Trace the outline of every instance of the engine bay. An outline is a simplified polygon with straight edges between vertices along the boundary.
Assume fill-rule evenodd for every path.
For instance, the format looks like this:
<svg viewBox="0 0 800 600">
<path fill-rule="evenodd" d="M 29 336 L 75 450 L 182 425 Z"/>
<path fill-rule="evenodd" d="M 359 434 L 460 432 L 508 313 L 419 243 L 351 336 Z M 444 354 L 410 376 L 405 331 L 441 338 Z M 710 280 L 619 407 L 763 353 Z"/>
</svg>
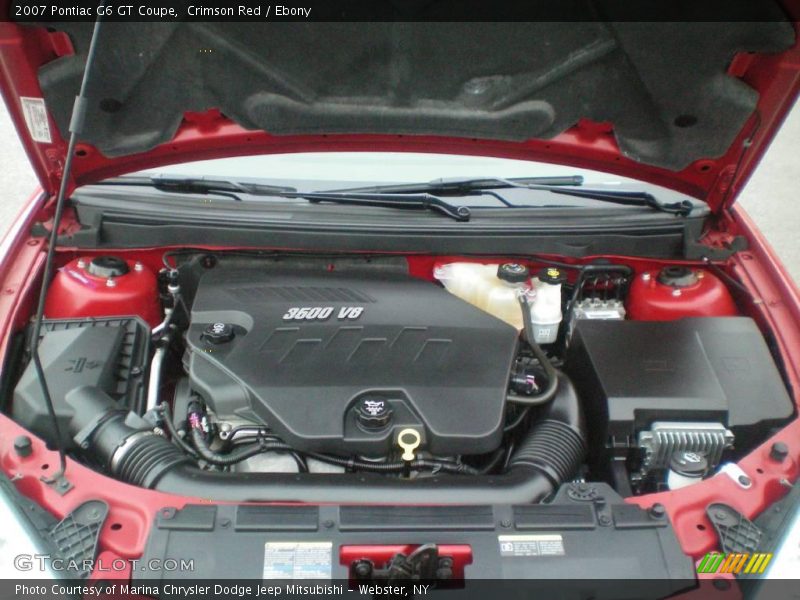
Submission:
<svg viewBox="0 0 800 600">
<path fill-rule="evenodd" d="M 145 487 L 218 499 L 377 502 L 543 501 L 568 482 L 605 482 L 623 496 L 678 489 L 700 482 L 751 450 L 792 417 L 795 410 L 768 342 L 756 322 L 737 308 L 735 280 L 716 267 L 674 264 L 648 268 L 604 260 L 572 264 L 553 259 L 508 260 L 438 259 L 422 263 L 400 256 L 271 256 L 248 251 L 215 252 L 187 249 L 164 253 L 162 267 L 130 256 L 80 256 L 64 262 L 51 284 L 39 346 L 58 424 L 55 430 L 30 357 L 30 329 L 19 353 L 10 414 L 18 422 L 53 445 L 58 434 L 72 456 L 116 478 Z"/>
</svg>

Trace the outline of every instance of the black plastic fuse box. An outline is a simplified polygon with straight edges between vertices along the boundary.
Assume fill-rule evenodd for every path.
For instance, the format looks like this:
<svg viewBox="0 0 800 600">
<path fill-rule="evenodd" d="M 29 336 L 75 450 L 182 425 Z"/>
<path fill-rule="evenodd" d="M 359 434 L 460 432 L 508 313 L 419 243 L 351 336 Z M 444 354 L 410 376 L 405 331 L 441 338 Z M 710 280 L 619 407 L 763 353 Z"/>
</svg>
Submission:
<svg viewBox="0 0 800 600">
<path fill-rule="evenodd" d="M 793 415 L 793 405 L 762 335 L 752 319 L 741 317 L 711 317 L 707 318 L 688 318 L 668 322 L 583 320 L 578 323 L 567 360 L 567 369 L 585 403 L 590 431 L 595 443 L 622 446 L 655 421 L 689 421 L 722 423 L 734 432 L 738 446 L 751 436 L 763 434 L 771 427 L 780 424 Z"/>
</svg>

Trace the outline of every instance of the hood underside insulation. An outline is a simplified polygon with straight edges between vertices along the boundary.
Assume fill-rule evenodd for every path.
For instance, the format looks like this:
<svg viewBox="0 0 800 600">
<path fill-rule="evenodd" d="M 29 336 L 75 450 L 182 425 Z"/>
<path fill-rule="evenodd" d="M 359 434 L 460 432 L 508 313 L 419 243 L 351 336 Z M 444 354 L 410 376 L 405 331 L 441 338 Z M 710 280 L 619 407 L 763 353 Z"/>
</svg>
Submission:
<svg viewBox="0 0 800 600">
<path fill-rule="evenodd" d="M 713 23 L 572 22 L 568 23 L 107 23 L 98 45 L 97 70 L 89 87 L 90 109 L 84 139 L 111 157 L 143 152 L 172 139 L 186 111 L 199 112 L 216 109 L 245 128 L 263 130 L 275 135 L 357 133 L 453 136 L 516 141 L 557 136 L 583 118 L 611 124 L 622 154 L 638 162 L 678 170 L 698 159 L 723 155 L 753 113 L 758 97 L 755 90 L 726 72 L 736 53 L 771 53 L 783 51 L 794 43 L 794 30 L 776 16 L 774 21 Z M 79 85 L 91 30 L 90 23 L 65 23 L 54 27 L 69 34 L 76 52 L 42 66 L 39 76 L 47 104 L 64 136 Z M 576 14 L 592 14 L 598 3 L 577 1 Z"/>
</svg>

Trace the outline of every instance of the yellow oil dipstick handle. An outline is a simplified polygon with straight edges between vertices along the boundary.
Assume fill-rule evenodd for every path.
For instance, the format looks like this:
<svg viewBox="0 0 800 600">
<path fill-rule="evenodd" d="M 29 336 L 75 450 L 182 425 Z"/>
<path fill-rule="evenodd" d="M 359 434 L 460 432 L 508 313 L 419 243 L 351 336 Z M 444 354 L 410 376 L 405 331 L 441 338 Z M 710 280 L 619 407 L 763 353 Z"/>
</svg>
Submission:
<svg viewBox="0 0 800 600">
<path fill-rule="evenodd" d="M 398 433 L 397 442 L 398 446 L 404 451 L 401 457 L 403 461 L 411 462 L 415 457 L 414 452 L 419 446 L 421 442 L 421 437 L 419 432 L 412 428 L 406 428 Z"/>
</svg>

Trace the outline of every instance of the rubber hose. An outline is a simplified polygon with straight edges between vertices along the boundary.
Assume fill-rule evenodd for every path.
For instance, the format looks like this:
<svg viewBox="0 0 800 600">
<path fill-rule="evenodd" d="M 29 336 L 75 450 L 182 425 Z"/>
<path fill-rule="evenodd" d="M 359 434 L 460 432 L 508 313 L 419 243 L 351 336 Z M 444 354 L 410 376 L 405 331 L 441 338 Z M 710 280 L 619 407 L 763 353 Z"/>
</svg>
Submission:
<svg viewBox="0 0 800 600">
<path fill-rule="evenodd" d="M 546 403 L 554 397 L 558 389 L 558 376 L 556 371 L 549 359 L 541 348 L 536 342 L 530 312 L 530 306 L 525 295 L 521 293 L 519 300 L 523 318 L 524 334 L 527 342 L 531 350 L 545 372 L 547 380 L 547 387 L 542 391 L 536 394 L 528 396 L 523 396 L 512 394 L 508 394 L 506 400 L 512 403 L 530 406 L 538 406 Z"/>
<path fill-rule="evenodd" d="M 257 455 L 267 452 L 274 451 L 288 451 L 292 449 L 287 446 L 279 442 L 262 441 L 254 444 L 234 450 L 227 454 L 222 454 L 215 452 L 208 447 L 201 431 L 192 427 L 191 432 L 192 441 L 195 449 L 202 459 L 207 462 L 219 466 L 231 466 Z"/>
</svg>

